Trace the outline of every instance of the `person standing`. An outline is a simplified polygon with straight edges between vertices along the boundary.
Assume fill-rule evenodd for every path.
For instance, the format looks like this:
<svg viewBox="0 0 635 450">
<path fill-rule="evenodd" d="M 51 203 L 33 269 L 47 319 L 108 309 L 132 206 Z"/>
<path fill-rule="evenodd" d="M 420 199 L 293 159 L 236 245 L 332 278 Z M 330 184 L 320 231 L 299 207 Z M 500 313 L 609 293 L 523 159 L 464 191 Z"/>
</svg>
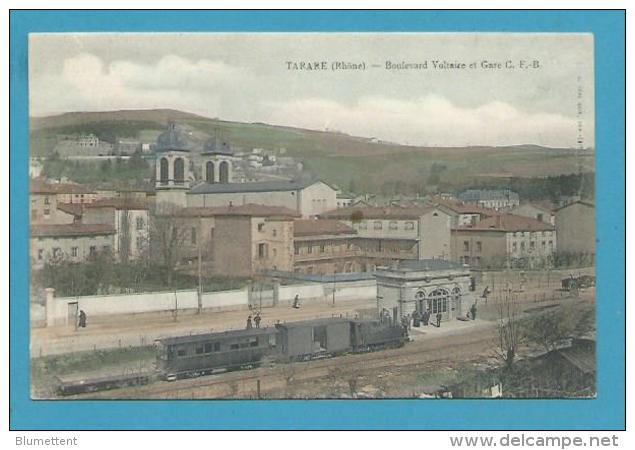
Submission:
<svg viewBox="0 0 635 450">
<path fill-rule="evenodd" d="M 250 314 L 247 319 L 246 329 L 252 329 L 252 318 Z"/>
<path fill-rule="evenodd" d="M 258 311 L 255 316 L 254 318 L 255 328 L 260 328 L 260 324 L 261 320 L 260 312 Z"/>
<path fill-rule="evenodd" d="M 81 328 L 85 328 L 87 324 L 86 321 L 86 313 L 82 310 L 80 310 L 79 315 L 79 321 L 78 326 Z"/>
<path fill-rule="evenodd" d="M 473 303 L 470 309 L 470 315 L 472 320 L 475 320 L 476 318 L 477 312 L 477 308 L 476 303 Z"/>
<path fill-rule="evenodd" d="M 440 328 L 442 317 L 441 311 L 436 314 L 436 327 L 439 328 Z"/>
<path fill-rule="evenodd" d="M 296 294 L 294 299 L 292 307 L 296 309 L 298 309 L 300 308 L 299 301 L 299 294 Z"/>
</svg>

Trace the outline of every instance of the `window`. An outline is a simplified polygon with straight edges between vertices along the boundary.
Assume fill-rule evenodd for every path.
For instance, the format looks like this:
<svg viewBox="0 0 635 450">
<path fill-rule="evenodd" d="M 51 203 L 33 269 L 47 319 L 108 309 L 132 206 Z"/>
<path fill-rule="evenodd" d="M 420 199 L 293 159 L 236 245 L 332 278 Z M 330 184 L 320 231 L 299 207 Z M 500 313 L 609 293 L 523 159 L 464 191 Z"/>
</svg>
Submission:
<svg viewBox="0 0 635 450">
<path fill-rule="evenodd" d="M 273 238 L 274 237 L 278 236 L 277 235 L 277 229 L 274 228 L 272 231 Z"/>
<path fill-rule="evenodd" d="M 545 250 L 546 248 L 546 241 L 542 241 L 541 244 L 542 249 Z"/>
<path fill-rule="evenodd" d="M 264 225 L 266 224 L 262 223 L 259 223 L 258 226 L 258 231 L 261 232 L 264 230 Z"/>
<path fill-rule="evenodd" d="M 310 243 L 307 247 L 307 253 L 311 254 L 313 252 L 313 248 L 311 244 Z"/>
<path fill-rule="evenodd" d="M 409 221 L 405 223 L 405 229 L 408 230 L 414 230 L 415 227 L 414 222 L 410 221 Z"/>
<path fill-rule="evenodd" d="M 380 221 L 374 221 L 373 228 L 376 230 L 381 230 L 382 228 L 382 222 Z"/>
<path fill-rule="evenodd" d="M 89 253 L 91 256 L 95 255 L 97 250 L 95 245 L 89 247 Z"/>
<path fill-rule="evenodd" d="M 177 356 L 179 357 L 183 357 L 187 355 L 187 353 L 186 349 L 181 349 L 177 350 Z"/>
<path fill-rule="evenodd" d="M 482 243 L 481 241 L 477 241 L 476 244 L 476 251 L 478 252 L 482 252 Z"/>
<path fill-rule="evenodd" d="M 359 229 L 364 230 L 368 229 L 367 228 L 367 223 L 364 221 L 363 221 L 359 223 Z"/>
<path fill-rule="evenodd" d="M 54 248 L 53 249 L 53 257 L 56 258 L 61 257 L 61 248 L 57 247 L 56 247 Z"/>
<path fill-rule="evenodd" d="M 204 346 L 202 345 L 197 345 L 195 349 L 195 353 L 198 354 L 203 354 L 204 352 Z"/>
<path fill-rule="evenodd" d="M 543 221 L 543 217 L 544 217 L 542 213 L 538 213 L 537 216 L 537 220 L 542 222 Z"/>
<path fill-rule="evenodd" d="M 258 345 L 258 340 L 257 338 L 253 338 L 249 340 L 249 346 L 252 347 L 257 347 Z"/>
<path fill-rule="evenodd" d="M 520 245 L 521 251 L 525 251 L 525 242 L 521 242 L 521 247 Z"/>
<path fill-rule="evenodd" d="M 136 241 L 136 243 L 137 251 L 141 251 L 143 249 L 144 245 L 144 237 L 142 236 L 137 236 Z"/>
<path fill-rule="evenodd" d="M 38 260 L 42 260 L 43 258 L 44 251 L 43 249 L 39 249 L 38 252 Z"/>
<path fill-rule="evenodd" d="M 102 248 L 103 253 L 109 253 L 111 249 L 110 246 L 111 245 L 103 245 Z"/>
<path fill-rule="evenodd" d="M 266 245 L 265 243 L 262 243 L 258 244 L 258 257 L 261 258 L 261 259 L 266 257 Z"/>
<path fill-rule="evenodd" d="M 469 251 L 469 241 L 463 241 L 463 251 Z"/>
<path fill-rule="evenodd" d="M 398 229 L 398 225 L 397 221 L 390 221 L 389 224 L 389 229 L 392 230 L 396 230 Z"/>
<path fill-rule="evenodd" d="M 531 241 L 530 244 L 530 249 L 533 249 L 531 250 L 535 249 L 535 241 Z"/>
<path fill-rule="evenodd" d="M 512 244 L 512 249 L 515 253 L 517 250 L 517 244 L 518 243 L 514 242 Z"/>
<path fill-rule="evenodd" d="M 139 230 L 143 230 L 144 226 L 145 226 L 144 219 L 141 217 L 137 217 L 136 220 L 136 229 Z"/>
<path fill-rule="evenodd" d="M 299 255 L 300 254 L 300 250 L 299 246 L 295 245 L 297 246 L 294 246 L 294 253 L 295 255 Z"/>
<path fill-rule="evenodd" d="M 197 243 L 197 232 L 196 227 L 192 227 L 191 230 L 191 244 L 194 245 Z"/>
<path fill-rule="evenodd" d="M 44 204 L 47 205 L 51 204 L 50 203 L 50 201 L 49 196 L 45 196 L 44 200 Z"/>
<path fill-rule="evenodd" d="M 320 253 L 324 253 L 325 251 L 325 245 L 323 244 L 321 244 L 319 249 Z"/>
<path fill-rule="evenodd" d="M 72 257 L 77 257 L 78 255 L 78 247 L 72 247 L 71 249 L 71 253 Z"/>
<path fill-rule="evenodd" d="M 430 295 L 428 302 L 428 308 L 432 314 L 440 313 L 444 313 L 448 311 L 448 300 L 449 295 L 447 290 L 443 289 L 435 289 Z"/>
</svg>

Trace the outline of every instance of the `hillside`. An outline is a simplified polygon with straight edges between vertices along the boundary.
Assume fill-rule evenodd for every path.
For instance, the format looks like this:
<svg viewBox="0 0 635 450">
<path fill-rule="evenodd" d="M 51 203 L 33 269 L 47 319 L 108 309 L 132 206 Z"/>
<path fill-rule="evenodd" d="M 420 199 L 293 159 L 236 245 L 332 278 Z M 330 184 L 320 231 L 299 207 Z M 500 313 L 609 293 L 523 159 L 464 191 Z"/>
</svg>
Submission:
<svg viewBox="0 0 635 450">
<path fill-rule="evenodd" d="M 174 110 L 162 109 L 158 110 L 136 110 L 97 112 L 78 112 L 31 119 L 31 155 L 41 155 L 49 151 L 58 134 L 93 133 L 106 140 L 116 137 L 141 137 L 152 140 L 170 120 L 189 125 L 204 133 L 221 135 L 236 147 L 247 149 L 258 147 L 274 150 L 285 149 L 287 155 L 293 156 L 305 162 L 305 166 L 316 175 L 347 188 L 351 183 L 366 190 L 376 191 L 386 184 L 405 184 L 418 191 L 421 185 L 438 183 L 449 188 L 490 179 L 507 179 L 513 177 L 538 177 L 575 173 L 581 168 L 586 172 L 594 172 L 594 152 L 586 151 L 579 157 L 574 150 L 549 148 L 532 145 L 520 145 L 504 147 L 475 146 L 471 147 L 422 147 L 401 145 L 333 132 L 327 132 L 264 124 L 223 121 Z"/>
</svg>

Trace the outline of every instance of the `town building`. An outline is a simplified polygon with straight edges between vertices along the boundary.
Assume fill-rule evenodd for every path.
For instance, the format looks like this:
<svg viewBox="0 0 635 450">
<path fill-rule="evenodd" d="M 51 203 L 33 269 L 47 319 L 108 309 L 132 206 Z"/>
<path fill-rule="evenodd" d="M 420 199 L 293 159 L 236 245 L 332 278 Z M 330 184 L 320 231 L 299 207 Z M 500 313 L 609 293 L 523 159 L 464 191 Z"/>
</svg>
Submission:
<svg viewBox="0 0 635 450">
<path fill-rule="evenodd" d="M 482 220 L 474 226 L 459 227 L 452 230 L 452 260 L 473 267 L 529 267 L 545 265 L 550 263 L 556 251 L 556 229 L 551 225 L 531 218 L 509 214 L 502 214 Z"/>
<path fill-rule="evenodd" d="M 595 205 L 587 201 L 577 201 L 559 208 L 555 212 L 555 222 L 558 235 L 558 253 L 562 255 L 572 255 L 587 259 L 592 263 L 594 258 L 596 238 L 595 231 Z"/>
<path fill-rule="evenodd" d="M 512 214 L 532 218 L 555 226 L 555 207 L 552 205 L 545 202 L 527 202 L 529 203 L 524 203 L 516 207 L 509 211 Z"/>
<path fill-rule="evenodd" d="M 75 137 L 67 137 L 62 139 L 57 142 L 53 150 L 53 153 L 59 155 L 59 157 L 64 158 L 80 156 L 100 156 L 111 155 L 113 152 L 113 145 L 107 142 L 101 140 L 96 136 L 92 134 Z"/>
<path fill-rule="evenodd" d="M 110 254 L 113 249 L 115 230 L 112 226 L 103 224 L 91 224 L 74 223 L 70 224 L 31 225 L 30 233 L 30 253 L 31 267 L 36 269 L 42 267 L 48 262 L 68 261 L 73 262 L 81 262 L 101 253 Z"/>
<path fill-rule="evenodd" d="M 195 185 L 195 177 L 190 169 L 193 152 L 197 151 L 197 147 L 191 143 L 181 129 L 174 124 L 170 124 L 168 130 L 160 135 L 157 140 L 156 195 L 157 206 L 165 210 L 168 204 L 178 208 L 191 207 L 222 207 L 230 205 L 236 206 L 254 204 L 288 208 L 295 211 L 305 218 L 336 208 L 336 190 L 326 183 L 316 180 L 287 180 L 239 183 L 233 183 L 234 159 L 232 151 L 228 143 L 212 138 L 206 145 L 206 150 L 201 153 L 201 166 L 202 182 Z"/>
<path fill-rule="evenodd" d="M 357 231 L 359 247 L 369 255 L 387 257 L 394 259 L 449 259 L 451 254 L 451 215 L 437 207 L 370 207 L 366 206 L 360 207 L 353 206 L 348 208 L 341 208 L 321 214 L 320 218 L 340 220 Z"/>
<path fill-rule="evenodd" d="M 106 224 L 115 230 L 112 252 L 115 257 L 123 262 L 139 259 L 147 254 L 149 235 L 149 206 L 143 202 L 124 198 L 100 199 L 91 203 L 84 204 L 81 220 L 83 224 Z"/>
<path fill-rule="evenodd" d="M 493 209 L 487 208 L 471 203 L 464 203 L 443 198 L 436 197 L 429 200 L 428 202 L 431 206 L 435 206 L 452 216 L 452 227 L 454 228 L 458 227 L 473 226 L 475 225 L 483 219 L 497 215 L 500 213 Z"/>
<path fill-rule="evenodd" d="M 233 211 L 229 211 L 214 218 L 214 260 L 213 267 L 214 274 L 221 276 L 242 277 L 251 277 L 269 271 L 278 271 L 289 272 L 293 271 L 294 248 L 293 243 L 293 219 L 298 216 L 295 211 L 279 207 L 262 207 L 258 205 L 247 205 Z"/>
<path fill-rule="evenodd" d="M 393 267 L 380 267 L 375 274 L 377 282 L 377 302 L 378 312 L 384 316 L 389 315 L 394 319 L 399 319 L 415 312 L 422 313 L 426 310 L 430 311 L 433 321 L 436 314 L 440 312 L 443 321 L 453 320 L 459 317 L 464 317 L 474 301 L 473 295 L 469 289 L 470 285 L 470 272 L 468 267 L 448 261 L 427 259 L 412 261 L 402 261 Z"/>
<path fill-rule="evenodd" d="M 487 208 L 498 210 L 508 209 L 519 205 L 520 199 L 518 194 L 508 189 L 495 190 L 471 189 L 463 192 L 458 195 L 458 198 L 461 202 L 475 204 Z"/>
<path fill-rule="evenodd" d="M 63 216 L 58 217 L 57 196 L 57 192 L 53 186 L 40 181 L 30 180 L 30 222 L 32 225 L 39 224 L 55 224 L 63 221 Z"/>
<path fill-rule="evenodd" d="M 339 220 L 329 219 L 300 219 L 294 221 L 293 241 L 294 245 L 294 271 L 307 274 L 349 273 L 362 271 L 363 261 L 363 255 L 357 241 L 357 231 Z"/>
</svg>

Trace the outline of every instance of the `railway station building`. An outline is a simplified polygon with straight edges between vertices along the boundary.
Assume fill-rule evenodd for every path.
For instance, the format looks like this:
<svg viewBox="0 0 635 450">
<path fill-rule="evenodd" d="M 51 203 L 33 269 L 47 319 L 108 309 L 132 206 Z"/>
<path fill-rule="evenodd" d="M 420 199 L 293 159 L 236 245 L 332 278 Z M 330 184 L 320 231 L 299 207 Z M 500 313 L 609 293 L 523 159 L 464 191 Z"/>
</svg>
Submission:
<svg viewBox="0 0 635 450">
<path fill-rule="evenodd" d="M 375 274 L 377 282 L 377 300 L 378 312 L 398 318 L 410 315 L 416 311 L 423 313 L 426 309 L 434 316 L 441 312 L 443 321 L 453 320 L 459 317 L 464 317 L 475 300 L 473 293 L 469 290 L 470 284 L 470 271 L 468 267 L 453 262 L 436 259 L 402 261 L 394 267 L 379 268 Z"/>
</svg>

